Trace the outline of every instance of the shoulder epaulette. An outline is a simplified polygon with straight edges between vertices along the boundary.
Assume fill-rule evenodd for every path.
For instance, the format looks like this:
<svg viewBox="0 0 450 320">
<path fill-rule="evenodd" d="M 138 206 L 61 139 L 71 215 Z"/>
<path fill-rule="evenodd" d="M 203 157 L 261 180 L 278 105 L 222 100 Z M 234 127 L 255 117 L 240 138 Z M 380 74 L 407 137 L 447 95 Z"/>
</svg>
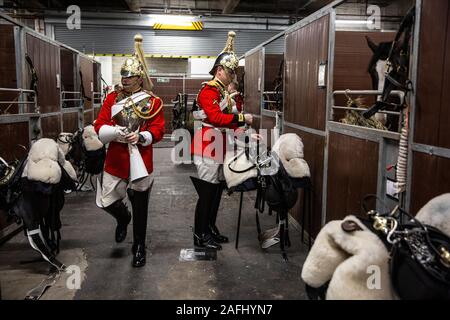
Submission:
<svg viewBox="0 0 450 320">
<path fill-rule="evenodd" d="M 153 93 L 153 92 L 148 90 L 144 90 L 144 92 L 145 92 L 151 96 L 152 97 L 160 99 L 160 98 Z"/>
</svg>

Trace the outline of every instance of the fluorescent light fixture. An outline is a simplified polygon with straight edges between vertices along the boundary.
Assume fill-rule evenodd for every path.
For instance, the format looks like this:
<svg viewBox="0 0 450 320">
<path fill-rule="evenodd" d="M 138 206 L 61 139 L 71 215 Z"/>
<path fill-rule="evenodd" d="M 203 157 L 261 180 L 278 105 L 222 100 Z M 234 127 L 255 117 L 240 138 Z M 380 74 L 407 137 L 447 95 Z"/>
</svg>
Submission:
<svg viewBox="0 0 450 320">
<path fill-rule="evenodd" d="M 185 24 L 193 22 L 196 18 L 195 16 L 181 15 L 149 15 L 151 22 L 151 26 L 155 23 L 168 24 L 176 24 L 178 23 Z"/>
<path fill-rule="evenodd" d="M 150 21 L 149 20 L 150 25 L 155 29 L 166 30 L 202 30 L 203 26 L 202 22 L 198 21 L 197 22 L 198 18 L 194 16 L 184 15 L 149 15 Z"/>
</svg>

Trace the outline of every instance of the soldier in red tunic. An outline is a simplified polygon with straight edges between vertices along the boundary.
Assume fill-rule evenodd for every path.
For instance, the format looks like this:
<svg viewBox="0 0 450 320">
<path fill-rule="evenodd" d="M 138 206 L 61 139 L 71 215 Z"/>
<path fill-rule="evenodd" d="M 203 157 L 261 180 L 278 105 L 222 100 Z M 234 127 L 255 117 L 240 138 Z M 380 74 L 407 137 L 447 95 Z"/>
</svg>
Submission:
<svg viewBox="0 0 450 320">
<path fill-rule="evenodd" d="M 228 39 L 225 48 L 216 60 L 210 74 L 214 76 L 213 80 L 203 84 L 196 101 L 199 110 L 194 112 L 194 119 L 202 121 L 202 127 L 195 132 L 192 146 L 195 164 L 197 168 L 198 178 L 191 177 L 199 197 L 195 212 L 194 243 L 196 247 L 221 250 L 221 243 L 228 243 L 228 238 L 220 234 L 216 224 L 216 220 L 222 194 L 224 188 L 223 163 L 225 151 L 209 153 L 211 143 L 209 136 L 213 133 L 222 132 L 225 146 L 225 129 L 237 129 L 247 124 L 252 125 L 252 114 L 233 113 L 231 99 L 227 91 L 227 87 L 235 78 L 239 61 L 233 50 L 235 33 L 231 31 L 228 35 Z"/>
<path fill-rule="evenodd" d="M 105 100 L 95 124 L 95 129 L 103 143 L 109 143 L 102 180 L 101 189 L 99 187 L 97 204 L 114 217 L 117 221 L 115 240 L 119 243 L 125 240 L 131 216 L 123 201 L 127 194 L 132 206 L 133 216 L 133 267 L 140 267 L 145 265 L 146 259 L 145 245 L 149 195 L 153 182 L 151 175 L 153 168 L 153 152 L 152 145 L 161 140 L 164 133 L 164 114 L 162 108 L 162 101 L 151 92 L 152 85 L 141 46 L 142 36 L 135 36 L 136 54 L 125 61 L 121 69 L 122 83 L 123 88 L 109 94 Z M 131 123 L 138 124 L 137 128 L 131 128 Z"/>
</svg>

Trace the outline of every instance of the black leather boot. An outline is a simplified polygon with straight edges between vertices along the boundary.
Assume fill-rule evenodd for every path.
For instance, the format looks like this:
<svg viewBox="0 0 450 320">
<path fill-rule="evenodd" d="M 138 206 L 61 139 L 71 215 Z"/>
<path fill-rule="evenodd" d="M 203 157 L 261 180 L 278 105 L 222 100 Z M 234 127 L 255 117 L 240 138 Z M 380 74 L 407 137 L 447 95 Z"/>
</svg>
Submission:
<svg viewBox="0 0 450 320">
<path fill-rule="evenodd" d="M 218 243 L 228 243 L 229 241 L 228 237 L 221 235 L 219 230 L 216 225 L 216 221 L 219 208 L 224 187 L 223 183 L 220 183 L 217 187 L 217 191 L 214 197 L 214 199 L 212 205 L 212 209 L 209 216 L 209 225 L 208 225 L 210 232 L 212 235 L 214 240 Z"/>
<path fill-rule="evenodd" d="M 133 210 L 133 244 L 132 249 L 133 257 L 133 261 L 132 263 L 133 267 L 143 267 L 146 263 L 146 250 L 145 246 L 147 225 L 148 209 L 149 196 L 151 189 L 152 185 L 148 190 L 141 192 L 130 189 L 128 189 L 128 194 Z"/>
<path fill-rule="evenodd" d="M 208 226 L 209 224 L 209 217 L 217 190 L 217 184 L 213 184 L 197 178 L 190 177 L 199 196 L 196 207 L 195 214 L 194 239 L 194 245 L 195 247 L 221 250 L 222 248 L 214 239 Z"/>
<path fill-rule="evenodd" d="M 103 209 L 110 214 L 116 219 L 117 223 L 115 234 L 115 240 L 118 244 L 125 240 L 127 233 L 127 227 L 131 220 L 131 215 L 124 203 L 120 200 L 118 200 L 109 206 Z"/>
<path fill-rule="evenodd" d="M 29 242 L 33 249 L 37 251 L 41 254 L 42 258 L 51 264 L 51 265 L 59 270 L 64 270 L 65 268 L 64 264 L 59 261 L 50 250 L 45 241 L 40 228 L 32 230 L 26 230 L 26 232 Z"/>
</svg>

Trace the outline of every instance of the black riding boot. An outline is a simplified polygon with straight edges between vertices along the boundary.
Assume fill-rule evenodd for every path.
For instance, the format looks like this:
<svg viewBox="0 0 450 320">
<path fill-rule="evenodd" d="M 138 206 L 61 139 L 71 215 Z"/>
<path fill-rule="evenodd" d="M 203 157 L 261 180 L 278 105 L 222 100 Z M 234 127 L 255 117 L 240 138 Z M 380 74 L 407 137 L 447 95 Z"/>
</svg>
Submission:
<svg viewBox="0 0 450 320">
<path fill-rule="evenodd" d="M 148 210 L 149 195 L 151 190 L 151 186 L 148 190 L 141 192 L 130 189 L 128 189 L 128 194 L 130 201 L 132 205 L 133 213 L 133 244 L 132 248 L 133 258 L 133 267 L 143 267 L 146 263 L 146 246 L 145 248 L 147 224 Z"/>
<path fill-rule="evenodd" d="M 109 206 L 103 209 L 110 214 L 116 219 L 117 223 L 115 234 L 115 240 L 118 244 L 125 240 L 127 233 L 127 227 L 131 220 L 131 215 L 124 203 L 120 200 L 118 200 Z"/>
<path fill-rule="evenodd" d="M 208 226 L 211 233 L 214 239 L 217 243 L 228 243 L 229 241 L 228 237 L 221 235 L 219 230 L 216 225 L 216 221 L 218 212 L 220 205 L 222 195 L 224 188 L 224 184 L 220 183 L 217 188 L 217 191 L 214 198 L 212 205 L 212 209 L 209 216 L 209 224 Z"/>
<path fill-rule="evenodd" d="M 213 201 L 215 196 L 217 192 L 217 184 L 213 184 L 197 178 L 191 176 L 191 179 L 197 192 L 199 196 L 196 207 L 195 214 L 194 239 L 194 247 L 213 249 L 218 250 L 222 249 L 221 245 L 217 243 L 214 239 L 212 234 L 208 227 L 209 223 L 209 216 L 212 209 Z"/>
<path fill-rule="evenodd" d="M 32 230 L 26 230 L 26 232 L 29 242 L 33 249 L 39 252 L 44 259 L 59 270 L 64 270 L 65 268 L 64 264 L 58 261 L 47 245 L 41 232 L 40 228 Z"/>
</svg>

